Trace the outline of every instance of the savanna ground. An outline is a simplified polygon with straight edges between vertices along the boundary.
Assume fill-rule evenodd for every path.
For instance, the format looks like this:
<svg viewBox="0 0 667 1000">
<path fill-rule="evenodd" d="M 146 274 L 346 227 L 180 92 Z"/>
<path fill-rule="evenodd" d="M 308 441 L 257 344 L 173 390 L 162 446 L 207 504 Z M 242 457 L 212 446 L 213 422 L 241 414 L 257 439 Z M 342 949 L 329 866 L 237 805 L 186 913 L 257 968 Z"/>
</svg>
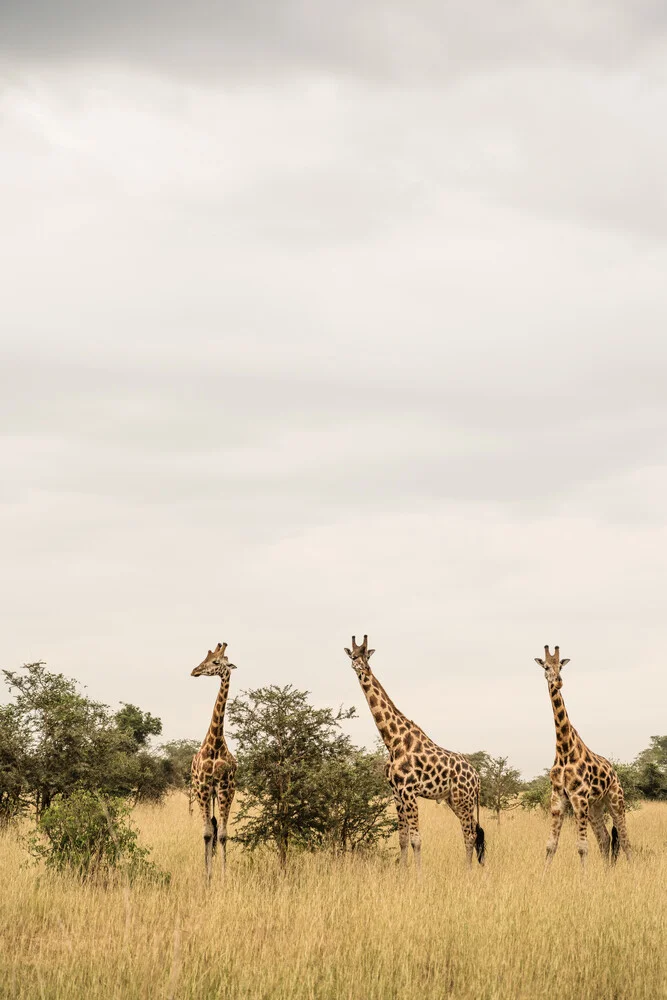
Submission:
<svg viewBox="0 0 667 1000">
<path fill-rule="evenodd" d="M 554 998 L 561 1000 L 629 1000 L 667 997 L 667 804 L 646 804 L 628 815 L 637 860 L 630 868 L 622 857 L 615 871 L 605 871 L 592 837 L 587 875 L 580 875 L 572 821 L 566 822 L 551 873 L 541 879 L 548 818 L 517 810 L 503 817 L 500 827 L 486 814 L 488 857 L 486 870 L 466 871 L 459 824 L 445 807 L 422 803 L 423 869 L 420 879 L 395 867 L 397 845 L 373 859 L 335 861 L 325 856 L 297 856 L 284 876 L 270 855 L 246 855 L 232 845 L 224 883 L 218 867 L 211 891 L 204 890 L 201 830 L 198 815 L 189 816 L 185 797 L 176 794 L 162 807 L 136 809 L 135 818 L 156 862 L 173 873 L 170 887 L 99 888 L 83 887 L 23 866 L 25 851 L 12 833 L 0 838 L 0 997 L 50 1000 L 160 998 L 186 1000 L 342 998 L 346 1000 L 424 1000 L 447 997 L 475 1000 Z"/>
</svg>

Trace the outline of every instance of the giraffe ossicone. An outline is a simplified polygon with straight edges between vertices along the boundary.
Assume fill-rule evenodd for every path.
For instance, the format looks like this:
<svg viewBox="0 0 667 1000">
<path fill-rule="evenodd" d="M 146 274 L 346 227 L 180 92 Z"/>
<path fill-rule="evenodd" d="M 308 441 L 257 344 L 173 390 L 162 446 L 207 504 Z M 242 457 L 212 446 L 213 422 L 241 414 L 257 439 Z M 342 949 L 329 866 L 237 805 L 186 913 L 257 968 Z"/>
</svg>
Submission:
<svg viewBox="0 0 667 1000">
<path fill-rule="evenodd" d="M 345 650 L 356 673 L 379 732 L 389 754 L 385 772 L 391 786 L 397 812 L 401 864 L 407 864 L 408 846 L 412 846 L 416 865 L 420 866 L 421 848 L 417 797 L 447 803 L 460 821 L 464 839 L 467 864 L 471 867 L 474 850 L 480 864 L 484 864 L 485 850 L 484 832 L 479 823 L 480 778 L 477 772 L 464 755 L 444 749 L 433 742 L 423 730 L 399 711 L 371 670 L 369 660 L 375 651 L 368 648 L 368 636 L 364 635 L 362 644 L 356 644 L 356 636 L 352 636 L 352 647 Z"/>
</svg>

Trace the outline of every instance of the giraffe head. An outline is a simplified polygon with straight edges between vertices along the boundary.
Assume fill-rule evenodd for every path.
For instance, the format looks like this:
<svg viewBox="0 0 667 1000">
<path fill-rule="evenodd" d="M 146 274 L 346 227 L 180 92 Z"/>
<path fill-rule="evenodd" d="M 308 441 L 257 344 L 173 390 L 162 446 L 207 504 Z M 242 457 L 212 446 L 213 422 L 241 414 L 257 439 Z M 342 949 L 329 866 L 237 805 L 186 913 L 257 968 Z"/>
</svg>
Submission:
<svg viewBox="0 0 667 1000">
<path fill-rule="evenodd" d="M 535 662 L 539 664 L 544 669 L 547 680 L 550 686 L 555 686 L 559 691 L 562 686 L 561 668 L 569 662 L 569 658 L 560 659 L 559 646 L 555 646 L 553 655 L 549 653 L 549 646 L 544 646 L 545 655 L 545 659 L 535 658 Z"/>
<path fill-rule="evenodd" d="M 372 672 L 368 661 L 375 651 L 374 649 L 368 649 L 368 637 L 364 634 L 363 641 L 360 645 L 356 645 L 356 637 L 352 636 L 352 649 L 345 648 L 345 651 L 352 661 L 352 667 L 360 678 L 364 676 L 369 676 Z"/>
<path fill-rule="evenodd" d="M 229 662 L 225 654 L 227 643 L 218 643 L 214 651 L 208 650 L 207 655 L 201 663 L 191 671 L 191 676 L 218 676 L 222 677 L 229 676 L 231 670 L 236 669 L 236 665 Z"/>
</svg>

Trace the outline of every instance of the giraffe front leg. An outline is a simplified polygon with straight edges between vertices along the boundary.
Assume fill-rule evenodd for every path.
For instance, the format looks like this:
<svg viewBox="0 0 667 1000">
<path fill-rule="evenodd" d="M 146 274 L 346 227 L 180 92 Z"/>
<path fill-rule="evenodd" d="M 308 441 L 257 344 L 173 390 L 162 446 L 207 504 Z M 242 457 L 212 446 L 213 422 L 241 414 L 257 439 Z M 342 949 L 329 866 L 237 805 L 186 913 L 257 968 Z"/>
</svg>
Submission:
<svg viewBox="0 0 667 1000">
<path fill-rule="evenodd" d="M 567 806 L 567 800 L 563 793 L 559 790 L 553 789 L 551 799 L 551 832 L 546 847 L 546 857 L 544 871 L 545 873 L 550 866 L 557 849 L 561 830 Z"/>
<path fill-rule="evenodd" d="M 587 798 L 581 797 L 571 797 L 571 802 L 574 813 L 577 826 L 577 848 L 580 859 L 582 872 L 585 871 L 588 848 L 587 831 L 589 819 L 589 803 Z"/>
<path fill-rule="evenodd" d="M 419 870 L 421 866 L 421 835 L 419 829 L 419 820 L 417 800 L 415 796 L 411 795 L 409 796 L 403 796 L 403 801 L 409 836 L 409 841 L 413 851 L 416 870 Z"/>
<path fill-rule="evenodd" d="M 403 867 L 407 867 L 407 857 L 409 842 L 409 831 L 403 801 L 397 790 L 394 790 L 394 798 L 397 815 L 400 853 L 399 863 Z"/>
</svg>

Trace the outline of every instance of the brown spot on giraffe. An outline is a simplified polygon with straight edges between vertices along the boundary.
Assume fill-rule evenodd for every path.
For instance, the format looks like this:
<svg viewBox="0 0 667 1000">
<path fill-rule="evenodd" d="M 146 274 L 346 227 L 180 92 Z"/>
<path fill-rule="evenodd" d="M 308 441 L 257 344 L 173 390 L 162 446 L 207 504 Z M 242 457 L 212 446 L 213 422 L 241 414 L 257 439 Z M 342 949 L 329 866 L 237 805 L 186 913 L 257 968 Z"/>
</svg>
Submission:
<svg viewBox="0 0 667 1000">
<path fill-rule="evenodd" d="M 225 654 L 227 644 L 218 643 L 214 651 L 209 650 L 206 657 L 192 672 L 192 676 L 220 676 L 220 685 L 213 712 L 211 723 L 200 749 L 194 756 L 192 763 L 192 793 L 199 804 L 204 826 L 205 861 L 207 880 L 210 884 L 212 869 L 212 859 L 218 839 L 220 841 L 223 871 L 226 863 L 227 822 L 235 792 L 236 760 L 227 747 L 223 732 L 225 707 L 228 698 L 231 670 L 235 668 L 235 664 L 230 663 Z M 214 803 L 217 798 L 219 808 L 219 824 L 214 815 Z"/>
<path fill-rule="evenodd" d="M 485 848 L 484 833 L 479 824 L 480 779 L 476 771 L 462 755 L 439 747 L 418 726 L 399 711 L 371 670 L 369 661 L 375 650 L 368 648 L 367 635 L 359 646 L 353 635 L 351 649 L 346 648 L 380 734 L 389 752 L 386 774 L 392 788 L 397 813 L 401 864 L 407 863 L 408 846 L 412 845 L 416 865 L 420 865 L 421 843 L 417 801 L 419 797 L 447 803 L 460 821 L 464 838 L 467 862 L 471 866 L 474 849 L 480 864 L 484 863 Z M 389 731 L 396 732 L 395 725 L 400 737 L 389 737 Z"/>
<path fill-rule="evenodd" d="M 631 860 L 631 850 L 627 831 L 623 791 L 615 770 L 608 760 L 590 751 L 569 721 L 560 690 L 562 686 L 561 669 L 570 659 L 560 659 L 559 646 L 550 654 L 549 647 L 545 645 L 545 658 L 535 660 L 545 670 L 554 717 L 556 733 L 556 756 L 550 775 L 552 790 L 551 804 L 552 826 L 546 850 L 547 854 L 545 868 L 549 866 L 556 852 L 567 803 L 571 804 L 576 819 L 578 834 L 578 851 L 584 868 L 588 850 L 587 828 L 590 821 L 604 861 L 615 863 L 620 844 L 628 860 Z M 613 823 L 611 839 L 604 820 L 605 807 L 611 813 Z"/>
</svg>

